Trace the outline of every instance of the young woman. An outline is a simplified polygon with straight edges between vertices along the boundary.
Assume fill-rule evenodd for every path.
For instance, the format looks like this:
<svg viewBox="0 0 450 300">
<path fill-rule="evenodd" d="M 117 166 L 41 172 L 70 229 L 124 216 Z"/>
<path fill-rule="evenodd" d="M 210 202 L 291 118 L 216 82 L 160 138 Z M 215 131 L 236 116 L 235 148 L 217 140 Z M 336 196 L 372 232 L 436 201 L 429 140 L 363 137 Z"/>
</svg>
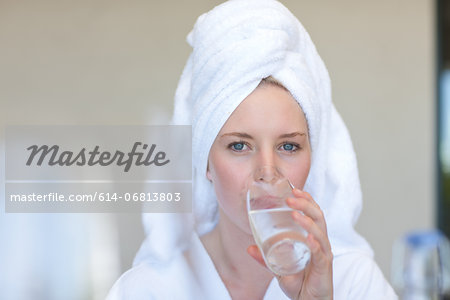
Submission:
<svg viewBox="0 0 450 300">
<path fill-rule="evenodd" d="M 121 277 L 110 292 L 109 299 L 396 299 L 395 295 L 374 261 L 370 247 L 353 229 L 361 207 L 361 195 L 355 156 L 347 130 L 331 101 L 330 80 L 325 67 L 307 33 L 295 17 L 279 2 L 272 0 L 231 0 L 200 16 L 188 40 L 193 49 L 182 75 L 176 94 L 173 124 L 192 124 L 193 134 L 194 198 L 193 214 L 144 214 L 144 222 L 148 234 L 135 260 L 134 267 Z M 308 231 L 307 243 L 311 251 L 311 260 L 304 271 L 288 276 L 276 276 L 267 269 L 252 236 L 245 207 L 246 180 L 253 171 L 262 166 L 277 167 L 294 185 L 293 197 L 286 201 L 290 207 L 303 213 L 293 213 L 291 217 Z"/>
</svg>

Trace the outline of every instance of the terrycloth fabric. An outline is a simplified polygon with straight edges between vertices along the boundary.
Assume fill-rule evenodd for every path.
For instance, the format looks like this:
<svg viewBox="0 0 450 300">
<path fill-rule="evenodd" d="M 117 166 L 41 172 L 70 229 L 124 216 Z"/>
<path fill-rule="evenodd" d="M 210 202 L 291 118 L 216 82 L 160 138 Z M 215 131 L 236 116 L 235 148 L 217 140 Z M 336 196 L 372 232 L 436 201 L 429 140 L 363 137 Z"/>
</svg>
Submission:
<svg viewBox="0 0 450 300">
<path fill-rule="evenodd" d="M 144 261 L 122 275 L 111 290 L 106 300 L 164 300 L 168 299 L 185 300 L 233 300 L 215 267 L 213 262 L 196 233 L 193 233 L 188 247 L 184 253 L 178 253 L 162 268 L 155 268 L 154 264 Z M 333 300 L 394 300 L 398 298 L 371 257 L 361 253 L 352 252 L 345 255 L 340 255 L 333 260 L 333 279 L 334 291 Z M 270 283 L 263 298 L 265 300 L 288 300 L 278 283 L 275 276 Z"/>
<path fill-rule="evenodd" d="M 135 264 L 145 260 L 163 265 L 186 247 L 188 234 L 194 229 L 201 235 L 211 230 L 217 222 L 217 203 L 212 184 L 206 179 L 207 158 L 212 144 L 221 128 L 234 110 L 255 88 L 263 78 L 271 76 L 281 82 L 291 93 L 301 106 L 308 122 L 312 152 L 311 170 L 304 189 L 310 193 L 324 212 L 333 253 L 337 256 L 356 251 L 372 255 L 372 251 L 366 241 L 355 232 L 353 227 L 360 213 L 362 202 L 356 160 L 352 144 L 347 130 L 332 102 L 329 75 L 307 32 L 295 17 L 279 2 L 272 0 L 231 0 L 200 16 L 187 39 L 193 49 L 182 74 L 175 96 L 174 124 L 192 124 L 193 136 L 193 175 L 194 199 L 193 214 L 144 214 L 143 220 L 147 236 L 135 260 Z"/>
</svg>

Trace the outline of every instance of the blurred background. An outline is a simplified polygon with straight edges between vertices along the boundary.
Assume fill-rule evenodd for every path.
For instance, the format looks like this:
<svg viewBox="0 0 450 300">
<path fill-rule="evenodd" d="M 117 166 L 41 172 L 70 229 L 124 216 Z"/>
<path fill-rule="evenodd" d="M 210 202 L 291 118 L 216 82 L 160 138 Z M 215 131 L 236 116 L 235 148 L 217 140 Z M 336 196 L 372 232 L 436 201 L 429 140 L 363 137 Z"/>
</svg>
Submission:
<svg viewBox="0 0 450 300">
<path fill-rule="evenodd" d="M 0 0 L 0 180 L 0 299 L 103 299 L 116 279 L 131 266 L 132 260 L 144 237 L 140 216 L 131 214 L 5 214 L 4 209 L 4 129 L 6 125 L 78 125 L 128 125 L 167 124 L 173 107 L 173 98 L 179 77 L 190 52 L 185 39 L 199 15 L 222 2 L 215 0 L 169 1 L 112 0 L 51 1 L 47 0 Z M 372 245 L 376 259 L 386 277 L 390 276 L 391 251 L 394 240 L 411 230 L 440 227 L 450 233 L 450 30 L 450 6 L 447 0 L 390 0 L 368 1 L 349 0 L 333 1 L 282 0 L 308 30 L 331 75 L 334 101 L 350 131 L 358 159 L 364 202 L 357 229 Z"/>
</svg>

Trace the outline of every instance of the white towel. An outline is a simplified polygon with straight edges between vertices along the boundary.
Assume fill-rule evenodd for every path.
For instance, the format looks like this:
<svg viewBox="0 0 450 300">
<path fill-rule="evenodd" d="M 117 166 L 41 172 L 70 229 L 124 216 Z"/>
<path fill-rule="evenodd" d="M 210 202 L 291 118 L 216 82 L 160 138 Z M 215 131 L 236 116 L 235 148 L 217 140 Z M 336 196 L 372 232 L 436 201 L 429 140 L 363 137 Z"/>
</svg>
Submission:
<svg viewBox="0 0 450 300">
<path fill-rule="evenodd" d="M 329 75 L 308 34 L 298 20 L 280 3 L 274 0 L 231 0 L 200 16 L 187 39 L 193 49 L 182 74 L 175 96 L 174 124 L 192 124 L 193 136 L 193 175 L 194 197 L 193 214 L 144 214 L 143 219 L 147 237 L 135 259 L 135 264 L 146 259 L 162 264 L 171 259 L 177 251 L 183 251 L 193 229 L 201 235 L 213 229 L 217 222 L 218 215 L 216 199 L 212 185 L 206 178 L 207 161 L 210 148 L 221 128 L 234 110 L 255 88 L 264 77 L 272 76 L 285 86 L 302 107 L 309 126 L 312 157 L 311 169 L 304 190 L 308 191 L 323 210 L 327 224 L 332 250 L 335 256 L 351 251 L 362 251 L 372 255 L 372 251 L 366 241 L 356 233 L 353 227 L 360 213 L 362 202 L 356 159 L 349 134 L 340 116 L 331 101 L 331 91 Z"/>
</svg>

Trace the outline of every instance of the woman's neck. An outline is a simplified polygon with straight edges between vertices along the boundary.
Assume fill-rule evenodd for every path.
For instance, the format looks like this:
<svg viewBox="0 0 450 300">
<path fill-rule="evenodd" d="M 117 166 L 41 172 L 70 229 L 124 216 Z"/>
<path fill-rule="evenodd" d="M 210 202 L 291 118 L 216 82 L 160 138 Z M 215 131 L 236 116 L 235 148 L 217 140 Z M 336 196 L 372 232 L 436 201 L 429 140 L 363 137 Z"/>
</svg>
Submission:
<svg viewBox="0 0 450 300">
<path fill-rule="evenodd" d="M 221 213 L 219 222 L 213 231 L 201 237 L 202 242 L 210 256 L 221 278 L 233 299 L 263 299 L 266 291 L 274 275 L 266 268 L 262 266 L 247 253 L 247 248 L 254 243 L 253 236 L 243 231 L 230 221 L 225 215 Z"/>
</svg>

